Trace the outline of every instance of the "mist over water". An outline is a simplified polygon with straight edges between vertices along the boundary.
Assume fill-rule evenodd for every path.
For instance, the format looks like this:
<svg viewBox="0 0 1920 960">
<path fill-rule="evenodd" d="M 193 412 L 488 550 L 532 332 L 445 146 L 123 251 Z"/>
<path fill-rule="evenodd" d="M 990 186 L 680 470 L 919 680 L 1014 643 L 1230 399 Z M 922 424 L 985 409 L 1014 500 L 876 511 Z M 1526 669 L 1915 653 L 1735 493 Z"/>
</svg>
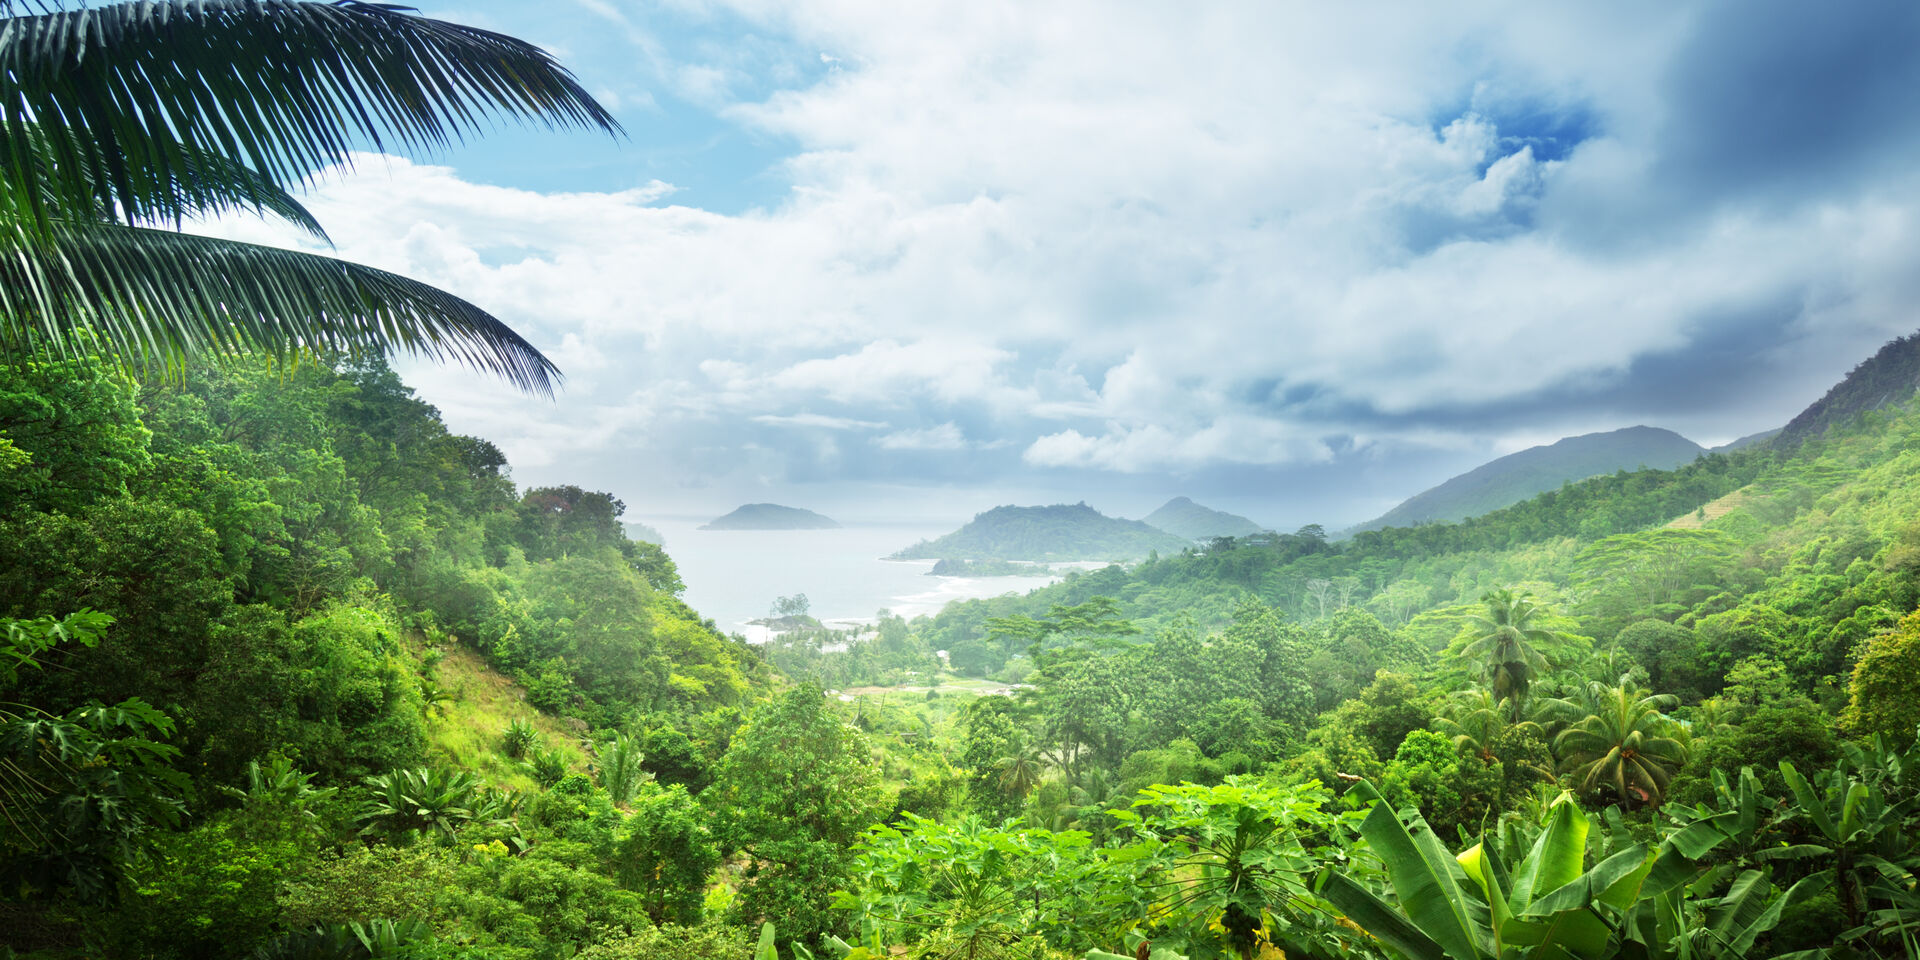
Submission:
<svg viewBox="0 0 1920 960">
<path fill-rule="evenodd" d="M 882 608 L 907 617 L 936 612 L 949 601 L 1024 592 L 1059 580 L 1057 576 L 972 578 L 927 576 L 935 561 L 889 561 L 882 558 L 911 544 L 949 532 L 951 528 L 922 523 L 868 523 L 823 530 L 746 531 L 697 529 L 710 517 L 628 516 L 659 531 L 687 589 L 683 598 L 702 616 L 712 618 L 722 630 L 762 640 L 764 632 L 747 621 L 768 616 L 776 598 L 802 592 L 811 600 L 811 615 L 832 627 L 871 621 Z"/>
</svg>

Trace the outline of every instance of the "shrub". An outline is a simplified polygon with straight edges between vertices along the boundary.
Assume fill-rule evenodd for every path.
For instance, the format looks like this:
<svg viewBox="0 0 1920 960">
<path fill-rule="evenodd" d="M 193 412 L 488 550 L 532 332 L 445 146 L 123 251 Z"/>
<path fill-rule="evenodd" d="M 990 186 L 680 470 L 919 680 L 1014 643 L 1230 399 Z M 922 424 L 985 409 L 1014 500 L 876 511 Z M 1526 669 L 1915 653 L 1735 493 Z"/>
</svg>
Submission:
<svg viewBox="0 0 1920 960">
<path fill-rule="evenodd" d="M 589 947 L 577 955 L 577 960 L 655 960 L 659 958 L 674 958 L 678 960 L 737 960 L 750 955 L 753 940 L 743 928 L 728 926 L 688 926 L 664 925 L 624 938 Z"/>
<path fill-rule="evenodd" d="M 646 775 L 641 767 L 643 759 L 639 745 L 632 736 L 620 734 L 603 746 L 600 752 L 600 782 L 616 805 L 625 806 L 630 802 Z"/>
<path fill-rule="evenodd" d="M 541 741 L 540 735 L 531 723 L 523 719 L 515 719 L 510 722 L 502 737 L 503 750 L 510 758 L 521 759 L 538 747 Z"/>
<path fill-rule="evenodd" d="M 341 924 L 370 917 L 439 921 L 446 916 L 442 901 L 446 892 L 455 886 L 454 864 L 451 853 L 427 844 L 408 848 L 351 846 L 340 855 L 327 854 L 304 863 L 284 884 L 278 896 L 282 920 L 287 927 L 306 930 L 317 925 Z"/>
<path fill-rule="evenodd" d="M 544 788 L 551 788 L 567 776 L 567 757 L 557 748 L 535 750 L 529 758 L 527 764 L 530 775 Z"/>
</svg>

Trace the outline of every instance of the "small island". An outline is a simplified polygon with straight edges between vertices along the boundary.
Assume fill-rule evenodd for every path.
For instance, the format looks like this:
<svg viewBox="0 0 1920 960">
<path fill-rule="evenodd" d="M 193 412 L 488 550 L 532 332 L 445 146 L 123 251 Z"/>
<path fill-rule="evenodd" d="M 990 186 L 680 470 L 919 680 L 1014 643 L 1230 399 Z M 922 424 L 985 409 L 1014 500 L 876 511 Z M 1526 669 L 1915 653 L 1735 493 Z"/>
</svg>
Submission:
<svg viewBox="0 0 1920 960">
<path fill-rule="evenodd" d="M 830 518 L 809 510 L 768 503 L 745 504 L 728 514 L 701 526 L 701 530 L 782 530 L 837 529 L 842 525 Z"/>
<path fill-rule="evenodd" d="M 1152 553 L 1177 553 L 1192 545 L 1192 541 L 1169 534 L 1138 521 L 1107 517 L 1083 502 L 1078 504 L 1028 507 L 1001 506 L 980 514 L 958 530 L 931 541 L 924 541 L 892 555 L 898 559 L 1073 561 L 1118 561 L 1140 559 Z"/>
<path fill-rule="evenodd" d="M 944 558 L 936 561 L 926 575 L 948 577 L 1041 577 L 1053 575 L 1052 567 L 1044 563 L 995 559 L 968 560 Z"/>
</svg>

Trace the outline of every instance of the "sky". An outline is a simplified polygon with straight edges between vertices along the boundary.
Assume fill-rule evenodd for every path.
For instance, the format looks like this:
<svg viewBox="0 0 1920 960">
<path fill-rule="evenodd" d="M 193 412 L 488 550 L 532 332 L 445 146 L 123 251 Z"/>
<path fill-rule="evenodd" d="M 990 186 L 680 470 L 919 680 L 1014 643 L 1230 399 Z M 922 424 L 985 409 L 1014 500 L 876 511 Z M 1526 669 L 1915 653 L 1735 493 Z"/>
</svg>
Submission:
<svg viewBox="0 0 1920 960">
<path fill-rule="evenodd" d="M 553 51 L 622 122 L 627 137 L 508 127 L 431 156 L 346 158 L 305 198 L 344 256 L 454 291 L 512 324 L 560 365 L 568 379 L 551 402 L 458 368 L 399 364 L 455 430 L 496 441 L 523 485 L 572 483 L 616 493 L 633 517 L 720 514 L 748 500 L 807 506 L 846 521 L 966 517 L 999 503 L 1085 502 L 1133 518 L 1178 494 L 1281 528 L 1351 525 L 1484 460 L 1569 435 L 1649 423 L 1709 446 L 1780 425 L 1887 340 L 1920 327 L 1920 153 L 1920 6 L 1904 0 L 1611 3 L 1206 3 L 812 0 L 465 0 L 422 13 L 514 34 Z M 318 249 L 281 225 L 227 220 L 210 228 L 243 239 Z"/>
</svg>

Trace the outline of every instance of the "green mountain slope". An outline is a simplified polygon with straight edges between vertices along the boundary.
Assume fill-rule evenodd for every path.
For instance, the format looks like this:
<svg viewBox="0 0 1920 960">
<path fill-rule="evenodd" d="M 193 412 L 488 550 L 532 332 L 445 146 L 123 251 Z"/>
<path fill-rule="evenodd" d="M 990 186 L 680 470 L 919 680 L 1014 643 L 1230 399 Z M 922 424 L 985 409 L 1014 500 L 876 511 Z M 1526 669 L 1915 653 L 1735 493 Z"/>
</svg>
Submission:
<svg viewBox="0 0 1920 960">
<path fill-rule="evenodd" d="M 1859 364 L 1825 395 L 1790 421 L 1771 441 L 1777 446 L 1791 448 L 1835 426 L 1845 424 L 1864 413 L 1874 411 L 1893 403 L 1905 403 L 1920 386 L 1920 333 L 1895 339 L 1884 346 L 1874 356 Z"/>
<path fill-rule="evenodd" d="M 1246 536 L 1263 532 L 1260 525 L 1244 517 L 1200 505 L 1181 495 L 1169 501 L 1143 519 L 1145 523 L 1163 531 L 1192 540 L 1199 540 L 1225 536 Z"/>
<path fill-rule="evenodd" d="M 1139 521 L 1108 517 L 1084 504 L 1025 507 L 1001 506 L 980 514 L 959 530 L 931 541 L 924 541 L 894 554 L 893 559 L 1126 560 L 1142 558 L 1153 552 L 1176 553 L 1192 545 L 1190 540 L 1170 534 Z"/>
<path fill-rule="evenodd" d="M 1879 409 L 1860 412 L 1790 447 L 1761 443 L 1730 453 L 1709 453 L 1679 467 L 1598 475 L 1464 521 L 1364 531 L 1339 544 L 1303 533 L 1267 533 L 1130 567 L 1081 572 L 1027 595 L 951 604 L 923 628 L 930 643 L 951 653 L 955 667 L 990 671 L 1017 652 L 995 638 L 987 623 L 995 618 L 1048 616 L 1050 611 L 1113 597 L 1116 613 L 1149 634 L 1191 620 L 1205 628 L 1228 626 L 1248 602 L 1272 608 L 1297 622 L 1316 623 L 1338 615 L 1364 615 L 1423 644 L 1442 645 L 1460 628 L 1460 614 L 1490 590 L 1518 586 L 1573 614 L 1580 634 L 1605 645 L 1636 623 L 1659 619 L 1672 627 L 1654 646 L 1630 651 L 1649 672 L 1652 686 L 1692 700 L 1716 694 L 1737 665 L 1757 656 L 1785 674 L 1790 687 L 1831 704 L 1867 640 L 1890 629 L 1920 602 L 1920 413 L 1910 392 L 1892 391 Z M 1829 396 L 1867 396 L 1884 367 L 1861 366 L 1870 382 L 1842 383 Z"/>
<path fill-rule="evenodd" d="M 1642 425 L 1619 430 L 1567 438 L 1550 445 L 1533 447 L 1489 462 L 1408 499 L 1377 519 L 1355 526 L 1349 533 L 1393 527 L 1464 519 L 1496 510 L 1573 481 L 1605 473 L 1649 467 L 1670 468 L 1688 462 L 1704 452 L 1704 448 L 1671 431 Z"/>
<path fill-rule="evenodd" d="M 727 514 L 701 526 L 702 530 L 778 530 L 835 529 L 841 526 L 837 521 L 809 510 L 768 503 L 745 504 Z"/>
</svg>

